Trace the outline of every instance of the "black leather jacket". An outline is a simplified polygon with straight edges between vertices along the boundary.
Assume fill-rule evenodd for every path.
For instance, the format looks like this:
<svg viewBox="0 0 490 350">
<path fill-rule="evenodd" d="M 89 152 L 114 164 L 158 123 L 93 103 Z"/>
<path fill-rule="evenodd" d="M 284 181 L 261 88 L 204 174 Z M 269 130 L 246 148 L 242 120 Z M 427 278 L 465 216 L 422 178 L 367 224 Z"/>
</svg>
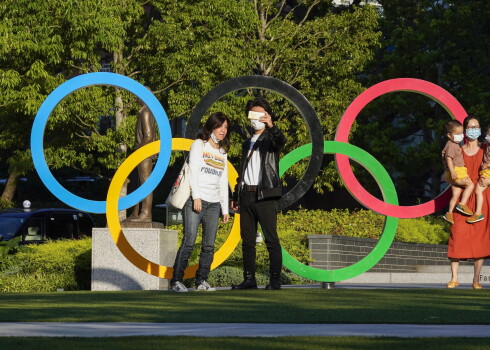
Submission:
<svg viewBox="0 0 490 350">
<path fill-rule="evenodd" d="M 258 146 L 255 152 L 260 152 L 261 166 L 261 178 L 258 185 L 258 200 L 278 198 L 282 197 L 282 188 L 281 181 L 279 177 L 279 153 L 285 144 L 286 140 L 281 130 L 274 125 L 273 127 L 265 129 L 256 141 Z M 242 188 L 242 178 L 245 171 L 245 166 L 246 160 L 250 146 L 250 139 L 247 139 L 242 146 L 242 154 L 239 171 L 239 175 L 233 196 L 233 201 L 238 202 L 240 192 Z"/>
</svg>

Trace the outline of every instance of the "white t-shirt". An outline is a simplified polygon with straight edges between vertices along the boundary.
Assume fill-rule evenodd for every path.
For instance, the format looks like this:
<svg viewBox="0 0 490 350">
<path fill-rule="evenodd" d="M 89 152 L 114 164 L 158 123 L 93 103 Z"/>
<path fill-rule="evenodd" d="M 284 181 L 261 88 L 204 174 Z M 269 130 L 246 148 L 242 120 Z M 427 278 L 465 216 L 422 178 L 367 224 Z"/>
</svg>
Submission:
<svg viewBox="0 0 490 350">
<path fill-rule="evenodd" d="M 199 198 L 205 201 L 213 203 L 219 202 L 221 204 L 222 214 L 225 215 L 229 213 L 228 206 L 228 176 L 227 155 L 223 149 L 215 149 L 207 142 L 198 139 L 193 142 L 190 151 L 189 160 L 191 191 L 192 198 L 196 199 Z"/>
<path fill-rule="evenodd" d="M 252 155 L 245 170 L 243 180 L 245 184 L 250 185 L 258 185 L 260 180 L 261 172 L 261 160 L 260 153 L 257 148 Z M 261 134 L 254 134 L 251 138 L 250 143 L 250 147 L 247 156 L 249 155 L 255 143 Z"/>
</svg>

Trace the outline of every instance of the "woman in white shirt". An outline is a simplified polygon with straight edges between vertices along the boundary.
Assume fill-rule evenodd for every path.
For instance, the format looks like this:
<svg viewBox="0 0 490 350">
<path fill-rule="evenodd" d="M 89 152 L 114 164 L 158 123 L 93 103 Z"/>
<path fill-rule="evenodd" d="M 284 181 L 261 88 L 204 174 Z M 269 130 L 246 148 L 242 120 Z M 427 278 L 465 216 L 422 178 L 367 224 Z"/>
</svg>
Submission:
<svg viewBox="0 0 490 350">
<path fill-rule="evenodd" d="M 184 235 L 173 266 L 174 272 L 171 282 L 170 290 L 178 292 L 188 292 L 183 283 L 184 271 L 188 264 L 189 258 L 193 250 L 199 226 L 202 222 L 202 244 L 199 262 L 199 267 L 196 273 L 196 291 L 215 291 L 208 283 L 207 280 L 214 253 L 214 245 L 219 221 L 220 211 L 223 216 L 223 224 L 229 220 L 227 155 L 229 147 L 228 128 L 230 123 L 228 117 L 220 111 L 210 115 L 203 128 L 191 146 L 189 157 L 191 195 L 184 206 L 183 211 Z"/>
</svg>

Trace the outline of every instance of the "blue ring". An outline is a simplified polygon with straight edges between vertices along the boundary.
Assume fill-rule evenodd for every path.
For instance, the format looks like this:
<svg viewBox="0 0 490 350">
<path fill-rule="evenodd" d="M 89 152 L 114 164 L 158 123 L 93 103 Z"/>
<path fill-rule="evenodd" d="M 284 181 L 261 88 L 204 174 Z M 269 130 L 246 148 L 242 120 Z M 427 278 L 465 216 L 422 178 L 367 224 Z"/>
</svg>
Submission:
<svg viewBox="0 0 490 350">
<path fill-rule="evenodd" d="M 71 79 L 56 88 L 44 101 L 35 117 L 31 133 L 31 150 L 34 166 L 42 181 L 51 192 L 60 200 L 71 207 L 81 210 L 94 213 L 106 213 L 106 201 L 95 201 L 82 198 L 66 190 L 54 177 L 47 166 L 44 154 L 43 140 L 44 132 L 49 115 L 59 102 L 69 94 L 81 88 L 93 85 L 108 85 L 122 88 L 134 94 L 146 104 L 154 116 L 160 132 L 160 151 L 158 159 L 150 176 L 137 190 L 119 200 L 119 210 L 126 209 L 135 205 L 145 198 L 156 188 L 166 172 L 170 158 L 172 138 L 169 122 L 165 111 L 154 95 L 144 86 L 132 79 L 125 76 L 113 73 L 98 72 L 81 75 Z"/>
</svg>

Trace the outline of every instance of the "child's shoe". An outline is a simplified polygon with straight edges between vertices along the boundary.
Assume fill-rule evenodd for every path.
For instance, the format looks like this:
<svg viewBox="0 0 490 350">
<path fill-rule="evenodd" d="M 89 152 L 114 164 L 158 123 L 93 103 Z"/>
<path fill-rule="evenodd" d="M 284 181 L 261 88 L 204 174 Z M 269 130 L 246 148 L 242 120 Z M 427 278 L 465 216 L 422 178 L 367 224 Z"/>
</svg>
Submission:
<svg viewBox="0 0 490 350">
<path fill-rule="evenodd" d="M 483 220 L 484 219 L 484 215 L 482 214 L 473 214 L 473 215 L 468 218 L 467 218 L 466 222 L 469 223 L 475 223 Z"/>
<path fill-rule="evenodd" d="M 443 219 L 452 225 L 453 223 L 454 225 L 453 213 L 447 212 L 446 214 L 442 216 Z"/>
<path fill-rule="evenodd" d="M 456 207 L 456 208 L 458 211 L 465 215 L 470 216 L 474 214 L 469 208 L 467 205 L 459 203 Z"/>
</svg>

